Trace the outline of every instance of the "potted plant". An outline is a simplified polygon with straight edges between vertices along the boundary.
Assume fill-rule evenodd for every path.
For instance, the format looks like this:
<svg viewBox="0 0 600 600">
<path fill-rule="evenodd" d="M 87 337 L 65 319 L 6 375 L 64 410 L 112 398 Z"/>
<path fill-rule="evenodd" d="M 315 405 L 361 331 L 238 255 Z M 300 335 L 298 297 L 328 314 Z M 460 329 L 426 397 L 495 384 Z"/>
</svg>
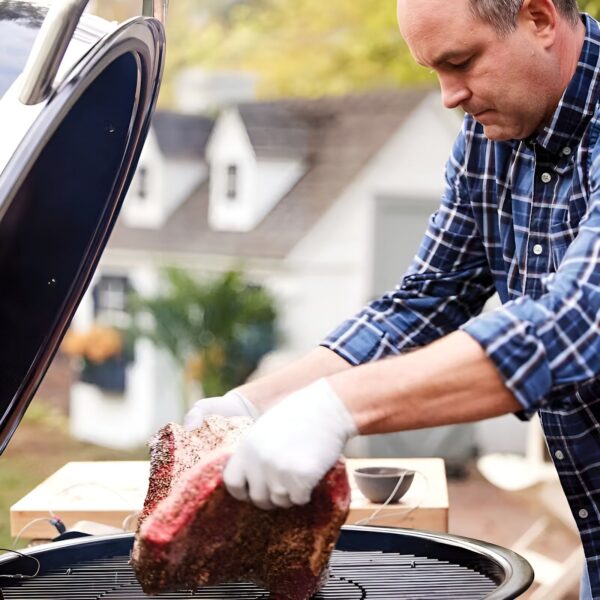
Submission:
<svg viewBox="0 0 600 600">
<path fill-rule="evenodd" d="M 79 361 L 79 381 L 95 385 L 106 391 L 114 393 L 123 393 L 125 389 L 127 365 L 130 361 L 130 352 L 127 351 L 123 333 L 112 327 L 93 324 L 90 328 L 84 331 L 70 329 L 65 336 L 61 348 L 63 352 Z"/>
</svg>

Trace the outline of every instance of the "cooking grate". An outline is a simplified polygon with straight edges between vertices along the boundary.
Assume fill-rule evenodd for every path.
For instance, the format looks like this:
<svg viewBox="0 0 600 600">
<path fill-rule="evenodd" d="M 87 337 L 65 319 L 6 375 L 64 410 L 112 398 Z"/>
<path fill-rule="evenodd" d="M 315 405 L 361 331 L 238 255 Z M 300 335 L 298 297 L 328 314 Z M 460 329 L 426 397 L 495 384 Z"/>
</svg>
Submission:
<svg viewBox="0 0 600 600">
<path fill-rule="evenodd" d="M 511 600 L 520 596 L 530 585 L 533 579 L 533 571 L 527 562 L 512 551 L 474 540 L 425 531 L 367 527 L 343 526 L 331 562 L 331 576 L 323 589 L 314 600 L 428 600 L 432 598 L 470 600 Z M 128 563 L 133 541 L 133 534 L 119 534 L 111 536 L 94 536 L 65 540 L 26 550 L 27 556 L 10 553 L 0 556 L 0 600 L 135 600 L 145 597 Z M 251 584 L 230 584 L 216 587 L 162 594 L 158 597 L 173 600 L 195 598 L 207 600 L 268 600 L 269 593 Z M 19 575 L 32 574 L 36 568 L 39 560 L 39 576 L 29 579 L 19 579 Z"/>
<path fill-rule="evenodd" d="M 497 587 L 491 579 L 466 567 L 430 558 L 403 554 L 372 551 L 362 552 L 350 552 L 335 550 L 331 560 L 331 575 L 325 588 L 313 598 L 320 600 L 405 599 L 415 600 L 439 597 L 467 600 L 484 598 Z M 1 590 L 4 600 L 50 599 L 89 600 L 131 600 L 147 598 L 141 589 L 128 562 L 128 554 L 106 558 L 89 560 L 72 564 L 69 568 L 52 569 L 40 577 L 13 583 Z M 161 594 L 159 598 L 172 599 L 194 598 L 216 600 L 236 599 L 243 600 L 265 600 L 270 597 L 268 593 L 251 584 L 229 584 L 216 587 L 200 588 L 194 592 L 188 591 Z"/>
</svg>

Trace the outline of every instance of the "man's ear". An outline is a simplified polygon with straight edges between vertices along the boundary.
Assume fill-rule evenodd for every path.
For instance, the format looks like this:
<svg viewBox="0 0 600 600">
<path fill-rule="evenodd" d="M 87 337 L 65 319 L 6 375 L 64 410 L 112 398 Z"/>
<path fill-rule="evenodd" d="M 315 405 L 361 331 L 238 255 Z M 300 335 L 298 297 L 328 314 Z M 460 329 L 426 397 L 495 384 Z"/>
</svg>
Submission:
<svg viewBox="0 0 600 600">
<path fill-rule="evenodd" d="M 549 47 L 555 42 L 558 21 L 560 17 L 552 0 L 524 0 L 518 15 L 518 24 L 525 27 L 540 40 L 545 47 Z"/>
</svg>

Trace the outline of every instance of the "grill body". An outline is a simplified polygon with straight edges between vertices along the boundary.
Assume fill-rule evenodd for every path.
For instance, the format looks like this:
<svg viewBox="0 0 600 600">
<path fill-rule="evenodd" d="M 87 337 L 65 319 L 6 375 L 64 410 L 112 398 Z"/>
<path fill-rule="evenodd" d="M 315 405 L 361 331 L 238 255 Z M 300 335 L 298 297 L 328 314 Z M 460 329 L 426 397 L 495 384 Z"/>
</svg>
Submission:
<svg viewBox="0 0 600 600">
<path fill-rule="evenodd" d="M 533 579 L 532 569 L 523 558 L 506 549 L 469 539 L 423 531 L 349 526 L 343 528 L 331 560 L 329 581 L 314 600 L 381 600 L 385 599 L 428 600 L 432 598 L 455 598 L 463 600 L 508 600 L 517 597 L 529 587 Z M 133 600 L 147 597 L 142 591 L 128 563 L 133 541 L 133 534 L 81 538 L 30 549 L 25 553 L 41 562 L 38 577 L 21 579 L 16 576 L 35 573 L 36 563 L 30 558 L 7 554 L 0 557 L 0 597 L 4 600 L 38 599 L 50 600 L 54 599 L 91 600 L 107 599 Z M 234 583 L 215 587 L 176 591 L 158 596 L 171 599 L 185 598 L 268 600 L 268 592 L 251 584 Z"/>
</svg>

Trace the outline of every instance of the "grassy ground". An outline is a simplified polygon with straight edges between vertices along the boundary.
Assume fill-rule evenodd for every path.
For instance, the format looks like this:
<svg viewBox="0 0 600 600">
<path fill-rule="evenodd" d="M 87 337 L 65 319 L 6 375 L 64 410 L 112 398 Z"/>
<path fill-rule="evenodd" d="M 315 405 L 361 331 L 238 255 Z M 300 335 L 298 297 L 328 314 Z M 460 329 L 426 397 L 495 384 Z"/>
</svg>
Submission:
<svg viewBox="0 0 600 600">
<path fill-rule="evenodd" d="M 10 506 L 68 461 L 113 460 L 143 460 L 148 456 L 146 447 L 132 452 L 117 451 L 79 442 L 71 438 L 68 433 L 68 426 L 66 418 L 48 407 L 39 401 L 34 401 L 5 451 L 0 457 L 0 548 L 12 548 L 12 538 L 10 534 L 9 515 Z"/>
</svg>

